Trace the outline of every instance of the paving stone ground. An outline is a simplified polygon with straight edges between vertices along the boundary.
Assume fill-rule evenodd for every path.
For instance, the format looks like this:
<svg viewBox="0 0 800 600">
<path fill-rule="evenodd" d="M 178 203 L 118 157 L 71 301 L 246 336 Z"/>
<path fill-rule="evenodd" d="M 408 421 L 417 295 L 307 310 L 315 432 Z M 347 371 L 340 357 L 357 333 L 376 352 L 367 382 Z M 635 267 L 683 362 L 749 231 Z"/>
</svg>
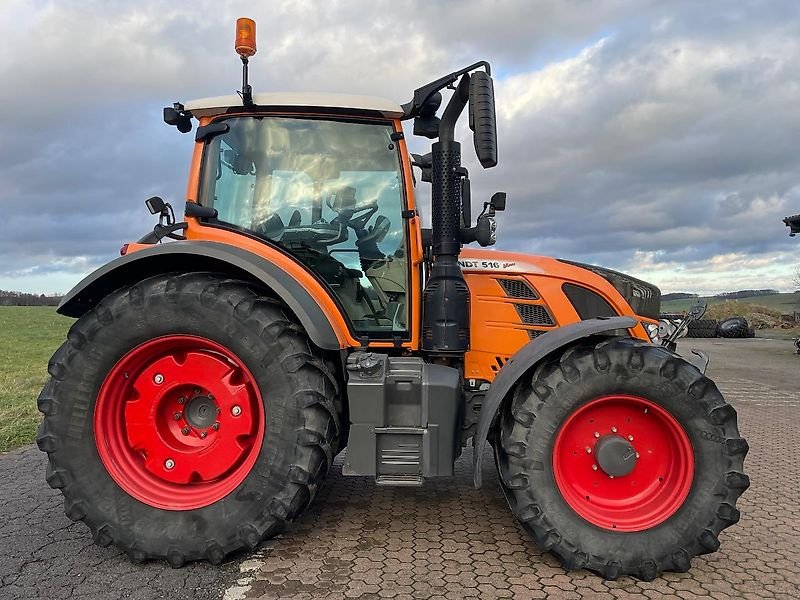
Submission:
<svg viewBox="0 0 800 600">
<path fill-rule="evenodd" d="M 472 489 L 471 448 L 464 451 L 454 478 L 426 484 L 423 488 L 378 488 L 367 478 L 343 478 L 340 460 L 333 466 L 328 481 L 308 512 L 279 539 L 266 544 L 256 552 L 220 567 L 201 564 L 174 571 L 163 564 L 134 565 L 116 550 L 95 547 L 85 527 L 63 517 L 60 497 L 44 484 L 44 457 L 34 448 L 25 448 L 0 458 L 0 598 L 220 598 L 230 600 L 250 598 L 584 598 L 800 598 L 800 421 L 800 361 L 789 341 L 751 340 L 686 340 L 681 348 L 698 347 L 709 352 L 712 361 L 709 373 L 738 411 L 740 428 L 752 446 L 745 467 L 753 483 L 740 501 L 741 522 L 723 532 L 720 552 L 695 559 L 689 574 L 667 574 L 651 583 L 626 578 L 609 583 L 585 571 L 566 573 L 553 558 L 539 551 L 511 516 L 499 489 L 490 454 L 484 456 L 484 488 Z"/>
</svg>

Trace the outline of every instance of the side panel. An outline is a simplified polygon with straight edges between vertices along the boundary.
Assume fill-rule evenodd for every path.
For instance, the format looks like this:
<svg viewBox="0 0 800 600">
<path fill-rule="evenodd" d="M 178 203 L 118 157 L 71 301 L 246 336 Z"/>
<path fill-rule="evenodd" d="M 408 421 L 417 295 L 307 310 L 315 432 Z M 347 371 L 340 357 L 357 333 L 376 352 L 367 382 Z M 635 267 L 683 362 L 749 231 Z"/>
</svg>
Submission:
<svg viewBox="0 0 800 600">
<path fill-rule="evenodd" d="M 539 275 L 514 275 L 465 272 L 465 278 L 470 288 L 472 306 L 471 319 L 471 347 L 465 358 L 465 378 L 492 381 L 507 360 L 518 350 L 531 341 L 537 341 L 544 334 L 557 328 L 580 322 L 581 317 L 564 292 L 564 279 Z M 605 298 L 617 315 L 633 314 L 621 297 L 614 303 Z M 636 322 L 631 334 L 645 340 L 650 340 L 640 323 Z"/>
<path fill-rule="evenodd" d="M 321 285 L 309 275 L 310 282 L 298 278 L 299 267 L 295 264 L 288 268 L 237 247 L 205 241 L 183 241 L 153 246 L 126 255 L 107 264 L 85 278 L 66 295 L 59 306 L 58 312 L 68 316 L 79 317 L 115 290 L 152 276 L 169 272 L 216 271 L 247 276 L 261 282 L 275 293 L 298 318 L 315 344 L 324 349 L 339 349 L 347 346 L 347 329 L 338 310 Z M 274 253 L 286 260 L 279 252 Z"/>
</svg>

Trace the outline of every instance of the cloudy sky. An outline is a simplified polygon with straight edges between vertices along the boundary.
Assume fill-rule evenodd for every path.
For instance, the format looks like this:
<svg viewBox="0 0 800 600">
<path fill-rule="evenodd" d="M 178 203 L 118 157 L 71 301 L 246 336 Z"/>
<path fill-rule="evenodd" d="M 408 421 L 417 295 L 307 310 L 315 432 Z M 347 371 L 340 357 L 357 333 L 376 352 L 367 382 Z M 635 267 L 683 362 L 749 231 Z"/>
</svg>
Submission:
<svg viewBox="0 0 800 600">
<path fill-rule="evenodd" d="M 507 190 L 510 208 L 499 219 L 498 248 L 584 260 L 630 272 L 672 291 L 714 292 L 752 287 L 791 290 L 792 271 L 800 259 L 800 244 L 788 237 L 780 218 L 800 212 L 800 3 L 793 1 L 685 1 L 553 0 L 284 1 L 195 0 L 189 4 L 163 0 L 0 0 L 0 209 L 0 288 L 50 293 L 66 291 L 86 273 L 115 256 L 121 243 L 137 239 L 153 225 L 141 201 L 155 193 L 181 207 L 192 140 L 161 122 L 161 108 L 175 101 L 231 93 L 240 85 L 240 66 L 231 46 L 235 17 L 251 16 L 258 22 L 259 48 L 250 73 L 256 91 L 315 90 L 372 94 L 406 102 L 416 86 L 482 58 L 494 64 L 501 164 L 485 173 L 471 161 L 474 200 Z"/>
</svg>

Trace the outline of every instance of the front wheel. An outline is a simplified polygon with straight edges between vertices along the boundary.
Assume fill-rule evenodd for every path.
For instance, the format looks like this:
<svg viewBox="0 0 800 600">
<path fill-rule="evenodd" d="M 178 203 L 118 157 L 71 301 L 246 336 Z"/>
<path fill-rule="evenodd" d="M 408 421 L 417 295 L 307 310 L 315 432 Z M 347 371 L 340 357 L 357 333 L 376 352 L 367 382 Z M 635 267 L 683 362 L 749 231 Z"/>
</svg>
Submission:
<svg viewBox="0 0 800 600">
<path fill-rule="evenodd" d="M 341 433 L 337 411 L 339 388 L 336 377 L 300 327 L 276 301 L 258 295 L 246 283 L 198 273 L 157 276 L 112 293 L 73 325 L 66 341 L 49 362 L 50 377 L 37 402 L 45 416 L 36 442 L 49 455 L 47 482 L 64 493 L 67 517 L 87 523 L 98 545 L 116 544 L 137 561 L 164 558 L 177 567 L 190 560 L 206 559 L 217 564 L 227 556 L 277 534 L 309 505 L 328 470 Z"/>
<path fill-rule="evenodd" d="M 626 574 L 650 581 L 663 571 L 687 571 L 694 556 L 718 550 L 720 530 L 739 521 L 736 501 L 749 484 L 742 465 L 748 448 L 738 431 L 735 411 L 724 399 L 712 382 L 686 361 L 662 348 L 631 339 L 616 338 L 595 343 L 585 342 L 536 367 L 531 377 L 521 382 L 503 407 L 494 446 L 503 489 L 513 512 L 541 547 L 554 553 L 568 569 L 587 568 L 610 580 Z"/>
</svg>

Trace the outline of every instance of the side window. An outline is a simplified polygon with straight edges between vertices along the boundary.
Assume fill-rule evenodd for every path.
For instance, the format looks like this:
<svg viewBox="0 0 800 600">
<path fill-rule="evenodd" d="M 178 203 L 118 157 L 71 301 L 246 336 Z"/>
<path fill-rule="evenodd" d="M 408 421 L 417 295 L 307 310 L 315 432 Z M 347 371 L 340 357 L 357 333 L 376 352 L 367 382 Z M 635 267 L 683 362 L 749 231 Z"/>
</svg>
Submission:
<svg viewBox="0 0 800 600">
<path fill-rule="evenodd" d="M 252 213 L 256 179 L 252 161 L 245 163 L 223 138 L 219 138 L 219 157 L 214 197 L 214 206 L 218 212 L 218 218 L 223 221 L 235 224 L 249 223 Z"/>
<path fill-rule="evenodd" d="M 403 190 L 399 154 L 391 138 L 392 128 L 388 125 L 290 118 L 243 117 L 229 119 L 230 130 L 210 141 L 206 154 L 203 203 L 217 209 L 219 220 L 246 230 L 277 245 L 295 257 L 326 282 L 336 295 L 356 331 L 385 338 L 408 332 L 408 311 L 406 292 L 409 267 L 406 252 L 406 223 L 403 217 Z"/>
</svg>

